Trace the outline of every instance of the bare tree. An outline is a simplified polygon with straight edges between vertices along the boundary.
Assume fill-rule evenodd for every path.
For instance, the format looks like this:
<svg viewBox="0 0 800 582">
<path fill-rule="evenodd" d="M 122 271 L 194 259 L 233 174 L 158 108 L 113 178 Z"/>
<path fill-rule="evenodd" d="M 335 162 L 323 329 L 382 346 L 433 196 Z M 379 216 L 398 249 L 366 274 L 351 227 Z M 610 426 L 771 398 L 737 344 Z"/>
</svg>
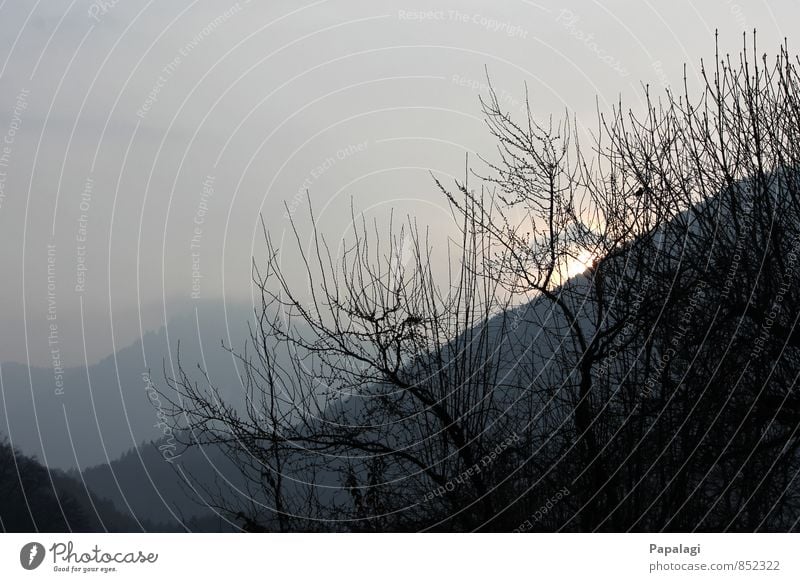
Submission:
<svg viewBox="0 0 800 582">
<path fill-rule="evenodd" d="M 752 55 L 746 47 L 736 60 L 718 55 L 697 98 L 688 87 L 655 100 L 646 88 L 646 111 L 640 116 L 619 106 L 598 118 L 598 128 L 589 150 L 579 142 L 574 120 L 537 122 L 530 108 L 522 121 L 507 113 L 492 90 L 481 104 L 498 152 L 456 185 L 437 184 L 448 200 L 461 236 L 449 243 L 445 275 L 436 269 L 430 232 L 410 218 L 381 238 L 379 226 L 353 214 L 355 232 L 337 256 L 315 227 L 308 252 L 291 223 L 311 299 L 292 285 L 267 232 L 267 263 L 253 266 L 260 297 L 249 351 L 238 355 L 247 389 L 242 403 L 224 402 L 210 382 L 196 383 L 183 368 L 166 391 L 188 444 L 222 446 L 251 484 L 244 507 L 228 495 L 219 496 L 219 506 L 254 529 L 443 530 L 788 530 L 796 527 L 800 498 L 797 485 L 800 402 L 795 395 L 800 339 L 796 329 L 798 306 L 800 102 L 796 61 L 784 46 L 773 62 L 757 57 L 754 37 Z M 554 491 L 570 491 L 553 506 Z"/>
</svg>

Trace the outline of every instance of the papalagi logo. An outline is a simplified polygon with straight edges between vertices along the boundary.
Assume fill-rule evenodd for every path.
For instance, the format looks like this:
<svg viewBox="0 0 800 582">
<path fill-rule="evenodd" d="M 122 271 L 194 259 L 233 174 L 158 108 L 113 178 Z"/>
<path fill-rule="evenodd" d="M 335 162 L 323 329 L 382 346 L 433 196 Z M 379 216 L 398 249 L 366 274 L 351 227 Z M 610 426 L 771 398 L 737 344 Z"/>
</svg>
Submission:
<svg viewBox="0 0 800 582">
<path fill-rule="evenodd" d="M 41 565 L 45 557 L 46 552 L 44 547 L 42 544 L 35 542 L 31 542 L 24 545 L 20 552 L 20 562 L 23 568 L 27 570 L 33 570 Z"/>
</svg>

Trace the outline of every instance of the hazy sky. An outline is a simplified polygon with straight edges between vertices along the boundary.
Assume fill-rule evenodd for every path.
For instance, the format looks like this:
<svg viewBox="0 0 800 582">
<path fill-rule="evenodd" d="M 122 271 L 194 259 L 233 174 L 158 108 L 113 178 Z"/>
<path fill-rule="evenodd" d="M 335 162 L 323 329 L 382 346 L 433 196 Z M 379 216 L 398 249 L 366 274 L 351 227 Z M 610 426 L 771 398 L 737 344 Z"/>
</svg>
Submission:
<svg viewBox="0 0 800 582">
<path fill-rule="evenodd" d="M 793 35 L 800 11 L 796 1 L 717 0 L 661 2 L 440 1 L 411 3 L 335 1 L 146 2 L 137 0 L 0 0 L 0 218 L 2 293 L 0 359 L 51 365 L 50 338 L 55 337 L 65 364 L 91 362 L 124 345 L 200 299 L 250 300 L 250 257 L 261 252 L 259 213 L 277 240 L 288 234 L 284 203 L 302 217 L 304 191 L 308 189 L 319 219 L 334 243 L 348 229 L 351 196 L 357 208 L 384 219 L 391 208 L 435 226 L 437 237 L 452 231 L 443 199 L 434 187 L 428 170 L 447 179 L 463 174 L 465 152 L 492 155 L 492 144 L 481 121 L 478 98 L 484 89 L 486 67 L 507 109 L 520 112 L 526 82 L 536 115 L 574 111 L 582 124 L 592 125 L 597 104 L 605 110 L 621 96 L 634 108 L 641 103 L 641 82 L 658 88 L 682 82 L 684 61 L 691 80 L 697 78 L 699 58 L 713 58 L 714 29 L 719 27 L 724 50 L 738 50 L 742 31 L 758 28 L 760 50 L 773 52 L 787 36 L 792 50 L 800 43 Z"/>
</svg>

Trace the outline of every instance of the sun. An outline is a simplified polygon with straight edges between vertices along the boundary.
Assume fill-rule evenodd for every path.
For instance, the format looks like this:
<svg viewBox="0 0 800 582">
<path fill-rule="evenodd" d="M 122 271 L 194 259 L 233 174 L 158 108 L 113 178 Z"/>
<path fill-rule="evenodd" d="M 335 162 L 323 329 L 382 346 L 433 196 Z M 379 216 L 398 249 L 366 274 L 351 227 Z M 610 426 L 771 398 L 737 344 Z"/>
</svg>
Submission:
<svg viewBox="0 0 800 582">
<path fill-rule="evenodd" d="M 595 259 L 595 256 L 587 250 L 583 250 L 573 259 L 567 264 L 567 276 L 571 278 L 581 274 L 588 270 L 592 265 Z"/>
</svg>

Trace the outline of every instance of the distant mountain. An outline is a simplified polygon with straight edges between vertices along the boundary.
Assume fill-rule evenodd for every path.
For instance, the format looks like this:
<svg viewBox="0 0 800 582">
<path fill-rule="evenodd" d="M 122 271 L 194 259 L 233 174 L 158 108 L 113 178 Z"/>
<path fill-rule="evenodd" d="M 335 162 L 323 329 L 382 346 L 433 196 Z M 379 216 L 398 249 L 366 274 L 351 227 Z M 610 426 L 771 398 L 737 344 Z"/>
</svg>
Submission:
<svg viewBox="0 0 800 582">
<path fill-rule="evenodd" d="M 535 527 L 544 531 L 787 531 L 797 528 L 800 496 L 795 478 L 800 468 L 800 442 L 797 438 L 800 399 L 795 397 L 800 359 L 800 335 L 796 331 L 799 296 L 797 261 L 800 237 L 796 191 L 781 189 L 778 172 L 767 188 L 746 180 L 696 205 L 623 245 L 553 291 L 458 334 L 409 360 L 382 383 L 372 382 L 335 402 L 305 432 L 316 448 L 287 453 L 281 468 L 295 479 L 307 466 L 307 495 L 294 495 L 293 484 L 286 485 L 288 498 L 308 499 L 328 485 L 351 493 L 341 504 L 320 503 L 327 528 L 351 518 L 344 527 L 397 531 L 420 529 L 509 531 L 519 527 L 522 517 L 551 507 L 550 495 L 568 483 L 573 493 Z M 259 430 L 243 428 L 236 439 L 258 443 Z M 253 489 L 267 490 L 258 466 L 250 473 Z M 471 458 L 458 459 L 456 452 L 469 448 Z M 470 479 L 476 466 L 481 479 Z M 518 444 L 506 446 L 510 434 Z M 270 530 L 268 520 L 257 524 Z"/>
<path fill-rule="evenodd" d="M 165 464 L 155 443 L 149 443 L 127 453 L 119 460 L 87 470 L 83 475 L 75 471 L 49 470 L 35 459 L 16 451 L 6 442 L 0 441 L 0 532 L 177 532 L 188 531 L 215 532 L 237 530 L 229 522 L 216 514 L 180 486 L 182 479 Z M 190 454 L 192 470 L 199 472 L 205 461 L 202 455 Z M 203 478 L 212 478 L 208 470 Z"/>
<path fill-rule="evenodd" d="M 48 466 L 65 469 L 91 466 L 110 461 L 140 443 L 162 437 L 163 433 L 158 416 L 160 400 L 147 380 L 158 390 L 165 389 L 164 370 L 171 375 L 179 341 L 182 361 L 194 366 L 200 364 L 209 371 L 212 380 L 220 384 L 225 394 L 234 395 L 240 383 L 236 366 L 230 354 L 221 348 L 221 340 L 232 337 L 239 349 L 248 335 L 247 323 L 253 316 L 249 306 L 238 304 L 223 309 L 222 303 L 204 303 L 172 320 L 158 331 L 146 333 L 143 338 L 91 366 L 67 368 L 63 372 L 63 395 L 56 394 L 53 369 L 7 363 L 0 365 L 0 435 L 7 435 L 11 444 L 25 454 L 35 456 Z"/>
<path fill-rule="evenodd" d="M 112 502 L 116 508 L 144 525 L 148 531 L 226 531 L 235 529 L 229 521 L 209 507 L 213 504 L 208 488 L 218 486 L 226 487 L 233 486 L 241 489 L 242 485 L 238 472 L 219 450 L 192 448 L 183 454 L 167 462 L 158 447 L 163 441 L 152 441 L 131 449 L 112 462 L 85 469 L 82 473 L 72 472 L 73 476 L 81 480 L 93 491 Z"/>
<path fill-rule="evenodd" d="M 800 466 L 796 430 L 800 401 L 793 397 L 800 344 L 793 323 L 800 297 L 786 279 L 796 276 L 798 223 L 783 197 L 755 196 L 745 182 L 731 201 L 722 195 L 690 209 L 554 290 L 560 308 L 543 295 L 460 333 L 407 363 L 400 372 L 419 385 L 441 386 L 441 400 L 465 426 L 484 409 L 482 424 L 468 434 L 481 461 L 511 434 L 519 444 L 504 447 L 479 469 L 496 503 L 488 528 L 507 532 L 543 506 L 567 482 L 575 492 L 550 513 L 542 531 L 563 528 L 616 531 L 702 528 L 709 531 L 795 528 L 800 499 L 794 478 Z M 68 370 L 63 404 L 52 396 L 52 371 L 3 366 L 3 407 L 16 443 L 22 434 L 32 451 L 37 445 L 65 466 L 74 458 L 83 471 L 51 472 L 30 459 L 23 472 L 0 462 L 10 500 L 0 514 L 5 522 L 42 528 L 25 519 L 21 498 L 8 475 L 24 474 L 46 527 L 130 531 L 236 531 L 242 526 L 274 529 L 264 468 L 242 447 L 239 469 L 219 449 L 194 447 L 165 458 L 158 428 L 158 401 L 148 394 L 148 379 L 164 388 L 161 362 L 182 340 L 182 362 L 189 373 L 200 362 L 227 400 L 236 403 L 239 380 L 230 355 L 218 347 L 220 338 L 229 336 L 224 323 L 199 312 L 151 335 L 89 369 L 90 391 L 84 370 Z M 318 464 L 317 450 L 297 449 L 283 466 L 287 499 L 313 499 L 333 517 L 356 517 L 356 522 L 319 526 L 403 531 L 435 525 L 449 531 L 483 526 L 486 516 L 471 517 L 466 513 L 482 495 L 463 474 L 474 466 L 458 459 L 445 466 L 451 446 L 432 439 L 420 431 L 441 426 L 426 402 L 414 402 L 393 385 L 373 384 L 333 402 L 310 427 L 344 426 L 366 445 L 429 456 L 442 470 L 445 495 L 431 494 L 431 483 L 404 457 L 332 448 Z M 588 403 L 590 444 L 575 421 L 581 400 Z M 32 406 L 23 407 L 25 390 L 9 391 L 10 386 L 33 386 Z M 587 349 L 573 338 L 577 330 L 599 342 Z M 243 325 L 229 335 L 243 341 L 248 335 Z M 601 499 L 594 514 L 583 509 L 596 498 Z M 583 398 L 579 391 L 585 379 L 591 389 Z M 221 496 L 226 512 L 214 509 Z M 464 514 L 464 522 L 443 521 Z"/>
<path fill-rule="evenodd" d="M 69 531 L 82 532 L 127 532 L 140 531 L 150 525 L 145 522 L 141 523 L 117 511 L 113 503 L 98 496 L 88 490 L 84 483 L 58 470 L 49 470 L 34 459 L 17 452 L 6 442 L 0 442 L 0 532 L 65 532 Z"/>
<path fill-rule="evenodd" d="M 167 391 L 165 376 L 177 369 L 178 346 L 183 366 L 199 375 L 198 365 L 204 369 L 226 399 L 238 401 L 241 382 L 236 363 L 222 343 L 239 351 L 249 337 L 248 323 L 252 318 L 252 308 L 240 303 L 223 309 L 222 303 L 205 303 L 170 320 L 169 324 L 91 366 L 66 368 L 63 372 L 63 395 L 54 394 L 54 370 L 15 363 L 0 364 L 0 438 L 9 438 L 0 465 L 0 493 L 10 500 L 3 508 L 0 517 L 19 526 L 5 525 L 9 530 L 24 531 L 136 531 L 229 531 L 239 529 L 209 508 L 210 500 L 208 487 L 242 489 L 240 476 L 219 450 L 201 450 L 193 448 L 173 459 L 158 449 L 166 444 L 162 412 L 168 406 L 159 393 Z M 25 487 L 32 504 L 33 517 L 27 516 L 21 488 L 16 494 L 9 488 L 18 475 L 10 451 L 14 450 L 22 471 L 37 483 Z M 65 516 L 58 509 L 59 501 L 64 507 Z M 194 490 L 186 482 L 199 484 Z"/>
</svg>

